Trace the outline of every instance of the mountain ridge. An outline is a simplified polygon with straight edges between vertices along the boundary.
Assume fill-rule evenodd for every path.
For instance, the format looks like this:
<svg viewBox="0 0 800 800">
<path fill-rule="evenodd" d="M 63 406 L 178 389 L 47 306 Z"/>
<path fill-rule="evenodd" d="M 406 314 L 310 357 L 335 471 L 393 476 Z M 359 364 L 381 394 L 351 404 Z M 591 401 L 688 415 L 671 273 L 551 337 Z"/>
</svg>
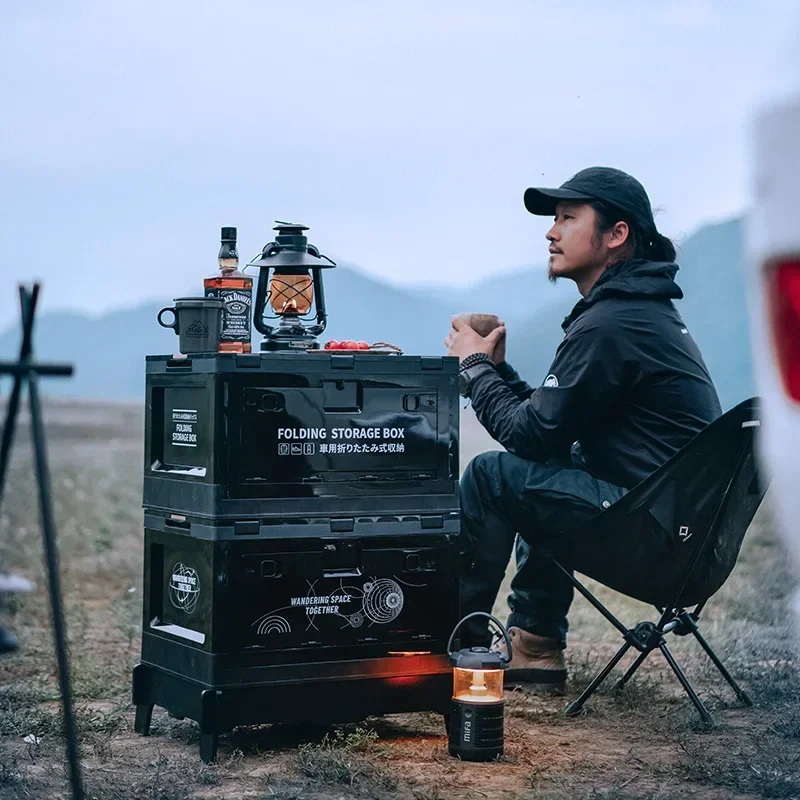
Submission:
<svg viewBox="0 0 800 800">
<path fill-rule="evenodd" d="M 573 283 L 565 280 L 550 285 L 543 268 L 534 266 L 509 269 L 465 287 L 399 286 L 382 281 L 348 263 L 342 261 L 336 269 L 325 272 L 325 289 L 329 323 L 322 340 L 347 338 L 395 342 L 407 353 L 443 354 L 450 316 L 461 311 L 492 311 L 508 322 L 508 359 L 533 386 L 544 378 L 562 335 L 560 323 L 580 297 Z M 753 394 L 746 297 L 746 262 L 743 239 L 743 219 L 739 217 L 702 227 L 680 245 L 678 281 L 686 296 L 676 304 L 705 357 L 725 408 Z M 72 380 L 47 382 L 46 391 L 55 396 L 125 400 L 140 400 L 144 394 L 144 355 L 177 351 L 178 339 L 171 330 L 161 328 L 155 320 L 158 309 L 173 304 L 169 297 L 95 315 L 69 310 L 47 311 L 38 319 L 34 345 L 40 359 L 74 362 L 77 372 Z M 0 358 L 13 357 L 18 349 L 19 327 L 16 321 L 0 333 Z"/>
</svg>

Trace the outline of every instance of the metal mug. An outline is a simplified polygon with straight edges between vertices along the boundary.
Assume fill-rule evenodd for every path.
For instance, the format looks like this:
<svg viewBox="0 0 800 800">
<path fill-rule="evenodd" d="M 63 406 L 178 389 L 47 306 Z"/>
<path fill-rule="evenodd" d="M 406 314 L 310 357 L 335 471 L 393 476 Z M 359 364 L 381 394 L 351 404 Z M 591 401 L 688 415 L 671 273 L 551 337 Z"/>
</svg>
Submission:
<svg viewBox="0 0 800 800">
<path fill-rule="evenodd" d="M 218 352 L 222 325 L 223 303 L 222 299 L 203 297 L 175 298 L 173 307 L 162 308 L 156 317 L 161 327 L 172 328 L 179 337 L 179 349 L 182 354 Z M 171 323 L 164 322 L 162 317 L 167 312 L 171 312 L 174 318 Z"/>
</svg>

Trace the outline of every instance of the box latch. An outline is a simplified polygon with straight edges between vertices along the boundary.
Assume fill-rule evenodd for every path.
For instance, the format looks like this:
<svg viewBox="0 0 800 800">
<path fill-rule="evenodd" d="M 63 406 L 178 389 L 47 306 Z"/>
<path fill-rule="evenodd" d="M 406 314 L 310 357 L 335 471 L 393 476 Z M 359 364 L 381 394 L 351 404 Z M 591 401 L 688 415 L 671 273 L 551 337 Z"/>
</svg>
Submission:
<svg viewBox="0 0 800 800">
<path fill-rule="evenodd" d="M 234 522 L 234 535 L 257 535 L 259 532 L 260 524 L 258 520 L 238 520 Z"/>
</svg>

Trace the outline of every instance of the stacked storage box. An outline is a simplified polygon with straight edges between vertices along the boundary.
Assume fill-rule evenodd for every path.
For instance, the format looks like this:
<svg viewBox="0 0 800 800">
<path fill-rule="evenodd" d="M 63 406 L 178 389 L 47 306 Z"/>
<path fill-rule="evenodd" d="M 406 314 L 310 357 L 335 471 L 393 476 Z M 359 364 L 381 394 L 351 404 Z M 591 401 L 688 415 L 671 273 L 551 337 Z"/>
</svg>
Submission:
<svg viewBox="0 0 800 800">
<path fill-rule="evenodd" d="M 244 723 L 358 721 L 368 715 L 423 710 L 449 712 L 451 672 L 445 646 L 458 612 L 458 359 L 359 353 L 281 353 L 148 356 L 144 491 L 145 549 L 142 659 L 133 672 L 137 732 L 148 733 L 153 704 L 199 722 L 201 757 L 214 760 L 218 735 Z"/>
</svg>

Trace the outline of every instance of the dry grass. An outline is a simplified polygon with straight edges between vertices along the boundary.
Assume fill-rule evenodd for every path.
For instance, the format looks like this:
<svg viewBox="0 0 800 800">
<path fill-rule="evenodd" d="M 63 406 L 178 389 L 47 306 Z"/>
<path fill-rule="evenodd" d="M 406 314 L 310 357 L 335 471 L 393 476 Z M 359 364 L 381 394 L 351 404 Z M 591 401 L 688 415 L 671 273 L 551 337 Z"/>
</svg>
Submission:
<svg viewBox="0 0 800 800">
<path fill-rule="evenodd" d="M 791 585 L 785 555 L 772 530 L 767 507 L 756 519 L 735 572 L 704 613 L 704 634 L 757 702 L 755 709 L 742 709 L 693 641 L 673 640 L 672 648 L 717 719 L 716 728 L 705 732 L 662 660 L 653 655 L 619 698 L 601 690 L 579 719 L 566 719 L 563 710 L 619 645 L 615 631 L 579 598 L 572 609 L 568 656 L 570 671 L 567 699 L 545 699 L 519 692 L 507 694 L 506 756 L 497 764 L 464 764 L 447 756 L 442 719 L 432 713 L 369 719 L 366 728 L 309 729 L 297 726 L 266 726 L 239 729 L 221 738 L 218 763 L 205 766 L 198 758 L 196 724 L 172 719 L 156 709 L 151 738 L 135 736 L 129 696 L 130 672 L 138 656 L 141 603 L 141 416 L 137 408 L 63 403 L 49 406 L 50 450 L 80 741 L 89 798 L 184 800 L 190 798 L 306 798 L 373 797 L 424 800 L 455 798 L 520 798 L 526 800 L 672 800 L 676 798 L 800 798 L 800 688 L 796 646 L 786 608 Z M 53 646 L 42 561 L 36 494 L 26 445 L 17 448 L 4 505 L 0 510 L 0 553 L 7 564 L 38 583 L 38 591 L 5 605 L 4 618 L 23 642 L 21 651 L 0 661 L 0 797 L 45 799 L 68 797 Z M 649 608 L 598 586 L 592 586 L 622 620 L 632 623 L 650 616 Z M 463 459 L 492 445 L 465 412 Z M 506 615 L 503 592 L 495 613 Z"/>
</svg>

